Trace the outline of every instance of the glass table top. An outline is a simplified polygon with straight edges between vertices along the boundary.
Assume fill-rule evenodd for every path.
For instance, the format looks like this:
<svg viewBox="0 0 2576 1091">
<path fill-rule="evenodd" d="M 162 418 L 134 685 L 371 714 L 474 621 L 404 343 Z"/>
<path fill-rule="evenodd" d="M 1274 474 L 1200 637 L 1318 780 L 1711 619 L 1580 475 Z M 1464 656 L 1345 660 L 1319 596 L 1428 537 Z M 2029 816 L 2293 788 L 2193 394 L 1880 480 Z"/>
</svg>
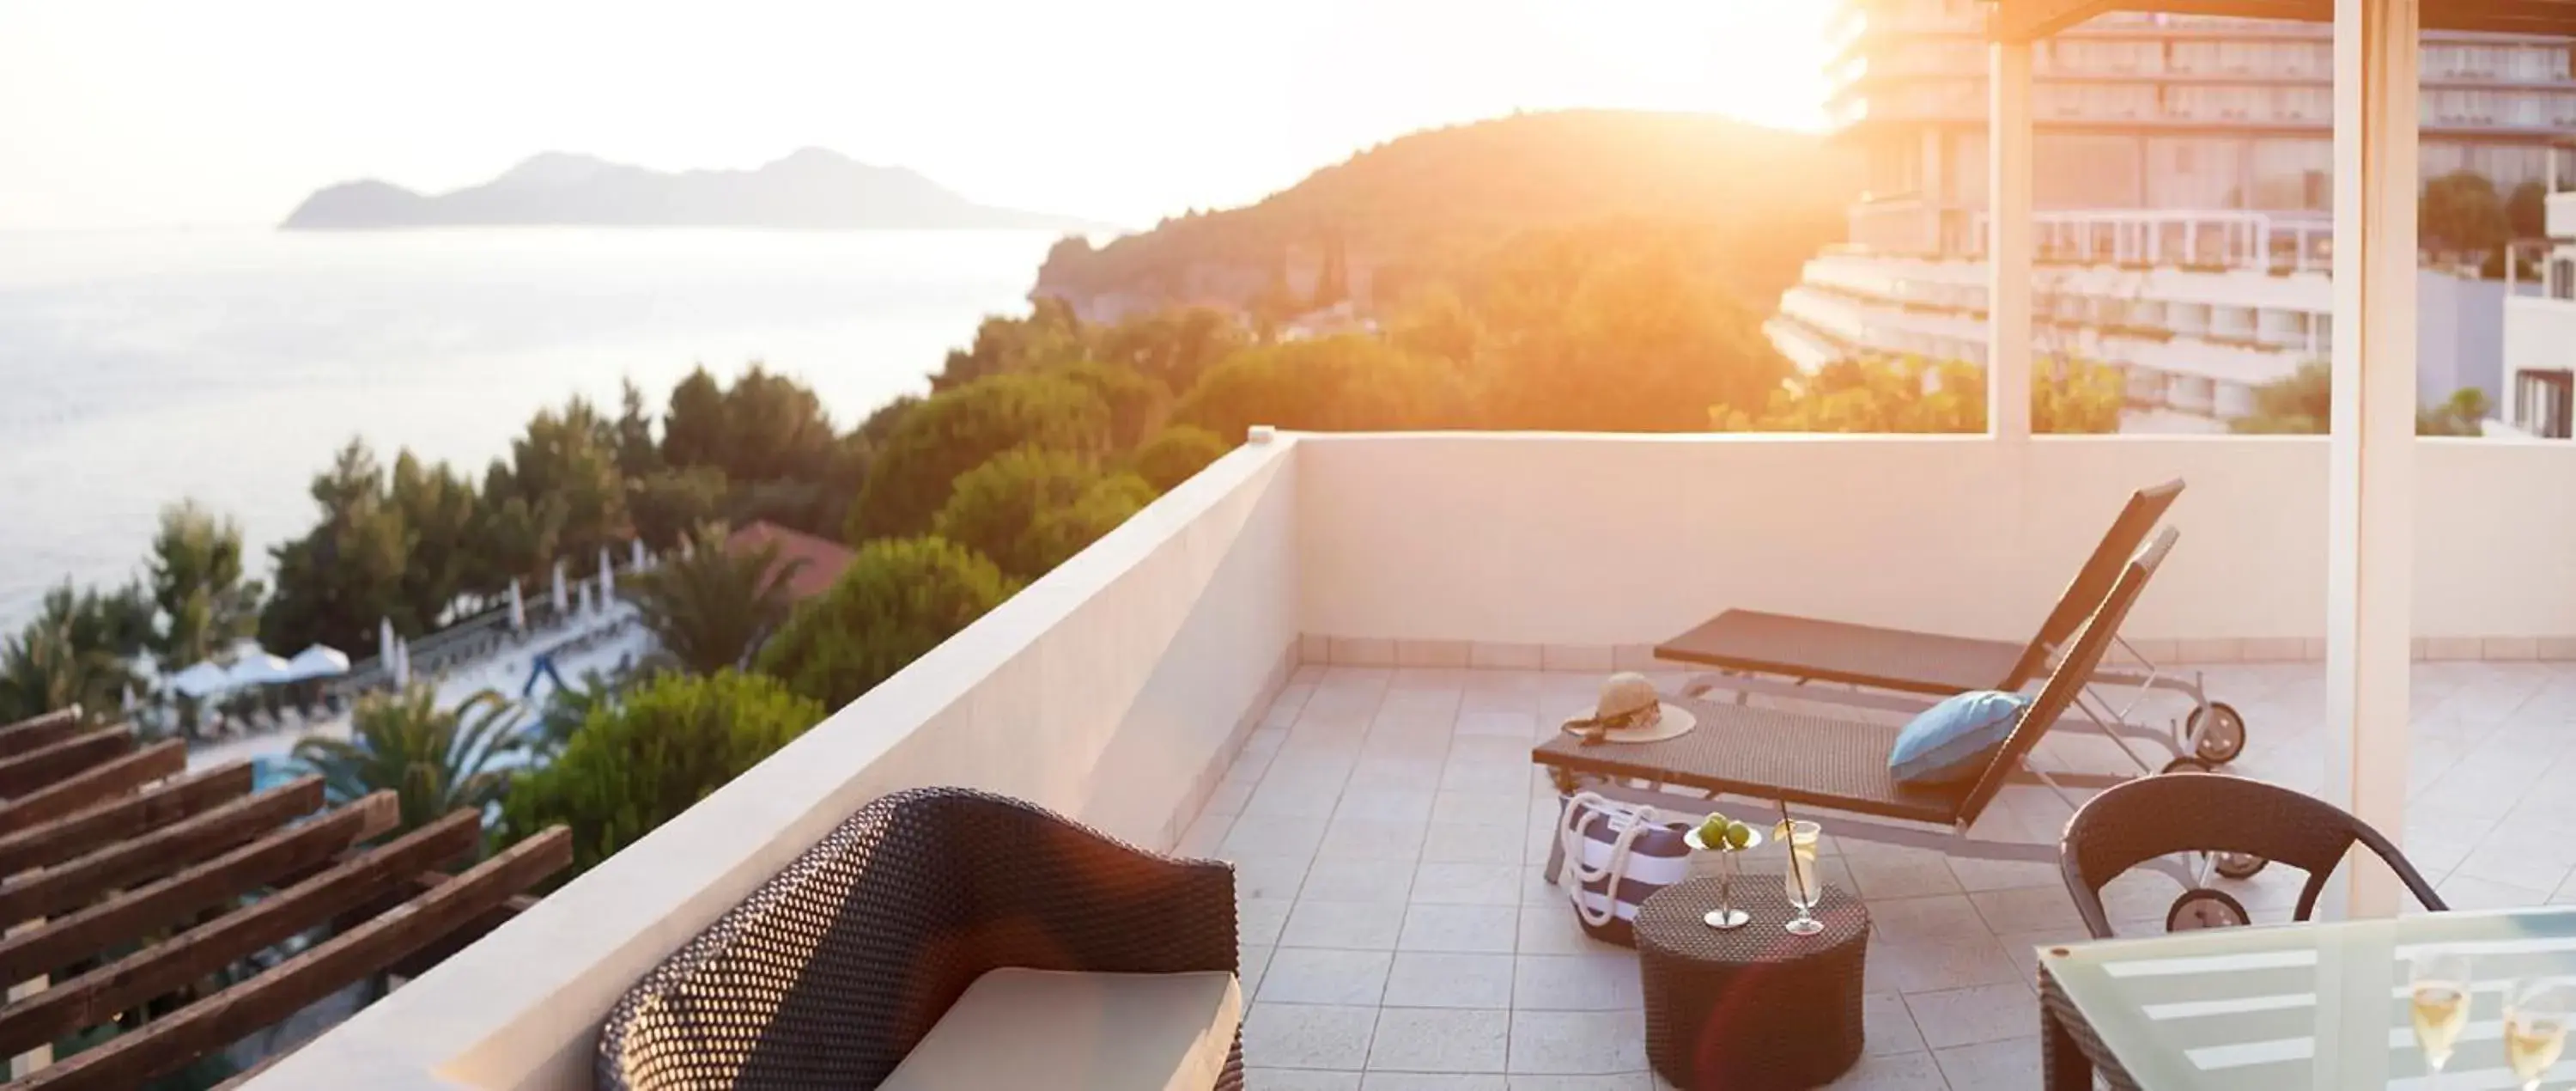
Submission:
<svg viewBox="0 0 2576 1091">
<path fill-rule="evenodd" d="M 2156 1091 L 2269 1091 L 2386 1088 L 2431 1091 L 2519 1088 L 2505 1064 L 2502 1040 L 2505 995 L 2515 980 L 2576 977 L 2576 907 L 2485 913 L 2439 913 L 2380 920 L 2238 928 L 2042 948 L 2041 964 L 2139 1086 Z M 2453 1055 L 2439 1074 L 2428 1070 L 2409 1021 L 2410 961 L 2425 948 L 2469 956 L 2470 1014 Z M 2543 1088 L 2576 1088 L 2576 1050 L 2544 1076 Z"/>
</svg>

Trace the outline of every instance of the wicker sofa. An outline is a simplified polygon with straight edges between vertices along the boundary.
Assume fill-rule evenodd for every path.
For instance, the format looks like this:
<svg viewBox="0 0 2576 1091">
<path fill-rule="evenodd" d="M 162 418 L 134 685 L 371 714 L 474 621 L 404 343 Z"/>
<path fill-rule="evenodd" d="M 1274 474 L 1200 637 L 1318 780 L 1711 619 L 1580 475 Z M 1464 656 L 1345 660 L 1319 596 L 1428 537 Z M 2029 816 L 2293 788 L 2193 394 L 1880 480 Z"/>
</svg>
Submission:
<svg viewBox="0 0 2576 1091">
<path fill-rule="evenodd" d="M 815 1088 L 889 1088 L 1241 1089 L 1242 1071 L 1236 906 L 1231 865 L 1150 854 L 1024 802 L 964 788 L 901 791 L 869 803 L 631 988 L 603 1025 L 595 1065 L 599 1088 L 641 1091 Z"/>
</svg>

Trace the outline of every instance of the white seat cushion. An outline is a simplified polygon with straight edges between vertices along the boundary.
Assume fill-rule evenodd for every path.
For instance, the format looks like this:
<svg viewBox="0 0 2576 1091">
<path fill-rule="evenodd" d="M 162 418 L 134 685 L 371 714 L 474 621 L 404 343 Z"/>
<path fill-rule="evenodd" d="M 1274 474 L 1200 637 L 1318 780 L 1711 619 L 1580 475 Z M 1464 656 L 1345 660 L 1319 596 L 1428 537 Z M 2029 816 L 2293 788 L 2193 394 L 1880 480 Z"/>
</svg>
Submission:
<svg viewBox="0 0 2576 1091">
<path fill-rule="evenodd" d="M 1224 1070 L 1239 1026 L 1242 998 L 1235 975 L 1223 972 L 1156 974 L 1090 973 L 1004 968 L 978 977 L 882 1085 L 883 1091 L 991 1091 L 1008 1088 L 1046 1088 L 1067 1091 L 1209 1091 Z"/>
</svg>

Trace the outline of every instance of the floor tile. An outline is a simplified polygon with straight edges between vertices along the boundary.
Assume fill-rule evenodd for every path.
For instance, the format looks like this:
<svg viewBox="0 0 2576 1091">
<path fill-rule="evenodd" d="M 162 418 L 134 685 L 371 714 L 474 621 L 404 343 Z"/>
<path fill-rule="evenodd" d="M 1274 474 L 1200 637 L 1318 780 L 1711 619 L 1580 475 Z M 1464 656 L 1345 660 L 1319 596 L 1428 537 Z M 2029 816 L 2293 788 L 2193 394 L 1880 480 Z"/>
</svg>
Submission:
<svg viewBox="0 0 2576 1091">
<path fill-rule="evenodd" d="M 1511 953 L 1516 945 L 1519 911 L 1517 906 L 1495 906 L 1418 904 L 1407 906 L 1397 949 L 1404 951 L 1424 951 L 1465 953 Z"/>
<path fill-rule="evenodd" d="M 1857 889 L 1865 900 L 1881 900 L 1961 893 L 1962 889 L 1947 860 L 1937 853 L 1915 852 L 1899 854 L 1867 855 L 1847 855 L 1844 859 Z"/>
<path fill-rule="evenodd" d="M 1639 964 L 1634 954 L 1521 954 L 1516 961 L 1512 1006 L 1520 1010 L 1617 1010 L 1643 1007 L 1643 996 L 1639 978 Z"/>
<path fill-rule="evenodd" d="M 1361 1091 L 1508 1091 L 1507 1077 L 1499 1073 L 1448 1073 L 1440 1074 L 1378 1071 L 1368 1073 L 1362 1077 Z"/>
<path fill-rule="evenodd" d="M 1315 852 L 1317 858 L 1348 858 L 1412 862 L 1419 856 L 1427 828 L 1428 822 L 1348 819 L 1335 819 L 1329 825 Z"/>
<path fill-rule="evenodd" d="M 1525 854 L 1526 831 L 1523 825 L 1466 824 L 1433 821 L 1424 842 L 1421 859 L 1425 862 L 1452 863 L 1521 864 Z"/>
<path fill-rule="evenodd" d="M 1368 1060 L 1369 1070 L 1451 1073 L 1502 1073 L 1505 1064 L 1511 1013 L 1501 1009 L 1386 1008 L 1381 1011 Z"/>
<path fill-rule="evenodd" d="M 1242 1027 L 1247 1068 L 1256 1057 L 1264 1067 L 1330 1069 L 1357 1072 L 1364 1067 L 1378 1011 L 1374 1006 L 1330 1006 L 1255 1002 L 1248 1011 Z"/>
<path fill-rule="evenodd" d="M 1983 1043 L 2034 1035 L 2038 1024 L 2038 1000 L 2032 989 L 2017 982 L 1942 991 L 1905 994 L 1904 1001 L 1925 1044 L 1934 1049 Z"/>
<path fill-rule="evenodd" d="M 1375 1006 L 1381 1002 L 1392 957 L 1392 952 L 1280 947 L 1273 951 L 1256 998 L 1265 1003 Z"/>
<path fill-rule="evenodd" d="M 1617 1074 L 1645 1070 L 1643 1012 L 1574 1012 L 1517 1010 L 1512 1013 L 1508 1065 L 1511 1072 L 1550 1074 Z"/>
<path fill-rule="evenodd" d="M 1894 992 L 1877 992 L 1864 995 L 1865 1039 L 1865 1052 L 1873 1056 L 1922 1052 L 1927 1048 L 1902 995 Z"/>
<path fill-rule="evenodd" d="M 1494 953 L 1462 953 L 1419 951 L 1399 951 L 1394 958 L 1383 1001 L 1387 1006 L 1477 1008 L 1509 1008 L 1513 1005 L 1515 962 L 1513 955 Z"/>
<path fill-rule="evenodd" d="M 2035 1036 L 1936 1050 L 1934 1055 L 1945 1079 L 1953 1089 L 2037 1087 L 2040 1070 L 2039 1039 Z"/>
<path fill-rule="evenodd" d="M 2082 921 L 2064 888 L 2022 888 L 1979 892 L 1968 896 L 1990 931 L 1995 934 L 2017 933 L 2061 929 L 2082 929 Z"/>
<path fill-rule="evenodd" d="M 1619 1074 L 1541 1074 L 1513 1073 L 1506 1076 L 1507 1091 L 1656 1091 L 1657 1083 L 1648 1073 L 1641 1071 Z"/>
<path fill-rule="evenodd" d="M 1934 1056 L 1925 1052 L 1865 1056 L 1845 1075 L 1829 1086 L 1840 1091 L 1951 1091 Z M 1999 1089 L 2037 1086 L 2035 1070 L 2025 1079 L 1993 1085 Z"/>
<path fill-rule="evenodd" d="M 1397 902 L 1344 902 L 1304 899 L 1296 902 L 1277 941 L 1283 946 L 1385 951 L 1394 951 L 1404 923 L 1405 905 Z"/>
<path fill-rule="evenodd" d="M 1246 1091 L 1364 1091 L 1361 1074 L 1354 1072 L 1340 1072 L 1254 1067 L 1246 1064 Z"/>
<path fill-rule="evenodd" d="M 1319 856 L 1307 868 L 1298 893 L 1301 898 L 1334 901 L 1407 901 L 1413 879 L 1413 867 L 1408 861 Z"/>
<path fill-rule="evenodd" d="M 1497 863 L 1457 863 L 1426 860 L 1416 866 L 1409 898 L 1415 904 L 1518 905 L 1521 901 L 1522 865 L 1516 861 Z"/>
</svg>

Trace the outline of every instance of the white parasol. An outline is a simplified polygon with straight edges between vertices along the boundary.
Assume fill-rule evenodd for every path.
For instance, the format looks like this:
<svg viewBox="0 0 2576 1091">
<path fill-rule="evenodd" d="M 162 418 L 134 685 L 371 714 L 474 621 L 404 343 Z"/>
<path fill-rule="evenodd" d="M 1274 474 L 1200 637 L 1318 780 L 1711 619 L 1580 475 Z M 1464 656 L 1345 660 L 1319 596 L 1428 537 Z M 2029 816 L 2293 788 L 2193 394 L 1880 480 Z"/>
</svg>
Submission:
<svg viewBox="0 0 2576 1091">
<path fill-rule="evenodd" d="M 226 669 L 210 661 L 202 661 L 180 671 L 169 679 L 170 688 L 184 696 L 199 699 L 232 687 Z"/>
<path fill-rule="evenodd" d="M 287 663 L 288 681 L 301 681 L 340 676 L 349 672 L 350 660 L 346 654 L 328 646 L 316 644 L 299 653 Z"/>
</svg>

